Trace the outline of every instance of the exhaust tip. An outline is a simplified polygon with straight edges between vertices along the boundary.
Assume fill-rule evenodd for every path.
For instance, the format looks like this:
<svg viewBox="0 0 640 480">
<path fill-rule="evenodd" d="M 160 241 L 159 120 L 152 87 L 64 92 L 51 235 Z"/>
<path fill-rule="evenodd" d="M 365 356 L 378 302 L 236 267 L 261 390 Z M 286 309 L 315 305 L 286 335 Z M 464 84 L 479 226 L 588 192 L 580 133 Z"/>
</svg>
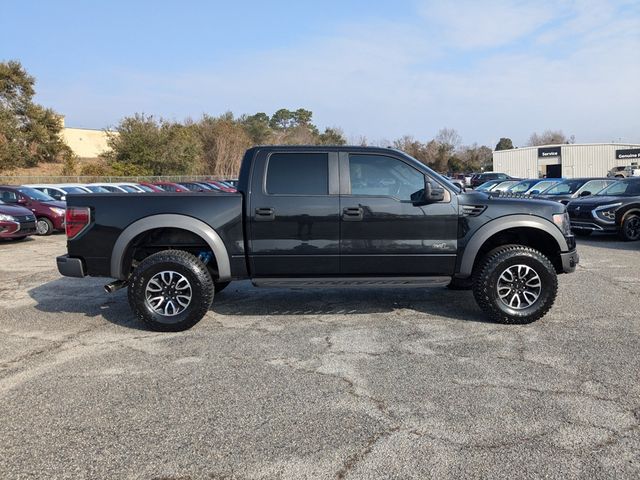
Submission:
<svg viewBox="0 0 640 480">
<path fill-rule="evenodd" d="M 126 286 L 126 282 L 119 280 L 115 281 L 107 284 L 103 287 L 106 293 L 113 293 L 118 290 Z"/>
</svg>

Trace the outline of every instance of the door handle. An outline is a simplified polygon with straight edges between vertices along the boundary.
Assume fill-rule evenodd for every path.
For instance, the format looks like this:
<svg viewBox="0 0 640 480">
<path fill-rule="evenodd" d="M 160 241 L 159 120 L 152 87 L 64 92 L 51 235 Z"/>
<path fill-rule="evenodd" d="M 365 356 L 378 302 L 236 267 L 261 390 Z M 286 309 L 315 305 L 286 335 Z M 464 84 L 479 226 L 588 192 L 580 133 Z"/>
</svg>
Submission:
<svg viewBox="0 0 640 480">
<path fill-rule="evenodd" d="M 275 219 L 275 212 L 274 208 L 270 207 L 255 208 L 255 221 L 271 221 Z"/>
<path fill-rule="evenodd" d="M 360 207 L 348 207 L 343 209 L 343 213 L 342 217 L 344 221 L 363 221 L 363 209 Z"/>
</svg>

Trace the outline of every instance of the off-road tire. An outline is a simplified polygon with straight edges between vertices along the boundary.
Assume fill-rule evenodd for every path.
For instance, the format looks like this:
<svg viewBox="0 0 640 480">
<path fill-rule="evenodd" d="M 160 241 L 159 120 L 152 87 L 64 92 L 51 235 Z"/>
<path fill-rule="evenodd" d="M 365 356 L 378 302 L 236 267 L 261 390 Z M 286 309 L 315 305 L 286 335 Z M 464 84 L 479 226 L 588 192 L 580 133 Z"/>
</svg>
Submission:
<svg viewBox="0 0 640 480">
<path fill-rule="evenodd" d="M 592 235 L 593 231 L 592 230 L 578 229 L 574 229 L 576 230 L 572 230 L 572 232 L 575 236 L 580 237 L 588 237 Z"/>
<path fill-rule="evenodd" d="M 48 218 L 44 217 L 40 217 L 36 219 L 37 235 L 42 236 L 48 236 L 52 234 L 54 230 L 53 224 Z M 40 224 L 40 227 L 37 225 Z"/>
<path fill-rule="evenodd" d="M 195 256 L 187 252 L 178 250 L 166 250 L 151 255 L 143 260 L 135 269 L 130 280 L 128 290 L 128 297 L 129 303 L 137 318 L 149 328 L 156 331 L 173 332 L 187 330 L 200 321 L 210 308 L 214 295 L 214 283 L 205 264 Z M 184 310 L 172 316 L 164 316 L 153 309 L 146 297 L 147 286 L 155 275 L 166 271 L 176 273 L 187 279 L 191 290 L 190 302 Z"/>
<path fill-rule="evenodd" d="M 492 321 L 505 324 L 526 324 L 534 322 L 544 316 L 551 309 L 556 297 L 558 284 L 556 271 L 549 259 L 540 252 L 530 247 L 519 245 L 506 245 L 497 248 L 488 253 L 477 265 L 473 277 L 473 294 L 479 306 Z M 530 267 L 539 276 L 541 286 L 538 298 L 529 306 L 520 310 L 511 308 L 500 299 L 498 293 L 498 282 L 500 277 L 507 268 L 517 265 L 524 265 Z"/>
<path fill-rule="evenodd" d="M 230 282 L 226 281 L 228 282 L 216 282 L 215 285 L 215 293 L 217 294 L 225 289 L 230 283 Z"/>
<path fill-rule="evenodd" d="M 628 214 L 624 219 L 618 231 L 618 234 L 621 239 L 625 241 L 635 241 L 640 240 L 640 216 L 635 214 Z"/>
</svg>

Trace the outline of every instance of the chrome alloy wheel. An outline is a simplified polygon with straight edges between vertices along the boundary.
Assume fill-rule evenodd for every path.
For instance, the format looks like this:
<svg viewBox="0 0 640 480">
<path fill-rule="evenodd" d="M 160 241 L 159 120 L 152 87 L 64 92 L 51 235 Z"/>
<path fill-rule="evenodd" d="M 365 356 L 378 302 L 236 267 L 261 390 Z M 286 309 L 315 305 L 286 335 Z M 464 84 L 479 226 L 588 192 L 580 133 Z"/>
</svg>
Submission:
<svg viewBox="0 0 640 480">
<path fill-rule="evenodd" d="M 519 264 L 513 265 L 504 270 L 500 276 L 497 283 L 497 292 L 500 299 L 507 307 L 517 310 L 525 309 L 533 305 L 538 299 L 542 290 L 542 283 L 540 277 L 536 271 L 528 265 Z"/>
<path fill-rule="evenodd" d="M 43 219 L 38 219 L 36 223 L 36 231 L 38 235 L 44 235 L 48 233 L 49 231 L 49 224 Z"/>
<path fill-rule="evenodd" d="M 186 277 L 179 273 L 174 271 L 161 271 L 153 276 L 147 283 L 145 291 L 146 304 L 155 312 L 163 316 L 174 316 L 183 312 L 190 305 L 192 298 L 192 289 L 190 284 Z"/>
</svg>

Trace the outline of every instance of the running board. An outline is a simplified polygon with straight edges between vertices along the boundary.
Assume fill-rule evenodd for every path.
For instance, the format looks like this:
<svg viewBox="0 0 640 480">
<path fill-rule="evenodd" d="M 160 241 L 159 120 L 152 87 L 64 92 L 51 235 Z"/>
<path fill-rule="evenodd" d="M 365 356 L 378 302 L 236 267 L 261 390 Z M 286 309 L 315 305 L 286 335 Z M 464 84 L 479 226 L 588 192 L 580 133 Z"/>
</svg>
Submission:
<svg viewBox="0 0 640 480">
<path fill-rule="evenodd" d="M 380 288 L 414 288 L 437 287 L 445 286 L 451 281 L 451 277 L 439 277 L 338 277 L 316 278 L 262 278 L 252 279 L 253 285 L 257 287 L 270 288 L 318 288 L 322 287 L 326 288 L 349 287 Z"/>
</svg>

